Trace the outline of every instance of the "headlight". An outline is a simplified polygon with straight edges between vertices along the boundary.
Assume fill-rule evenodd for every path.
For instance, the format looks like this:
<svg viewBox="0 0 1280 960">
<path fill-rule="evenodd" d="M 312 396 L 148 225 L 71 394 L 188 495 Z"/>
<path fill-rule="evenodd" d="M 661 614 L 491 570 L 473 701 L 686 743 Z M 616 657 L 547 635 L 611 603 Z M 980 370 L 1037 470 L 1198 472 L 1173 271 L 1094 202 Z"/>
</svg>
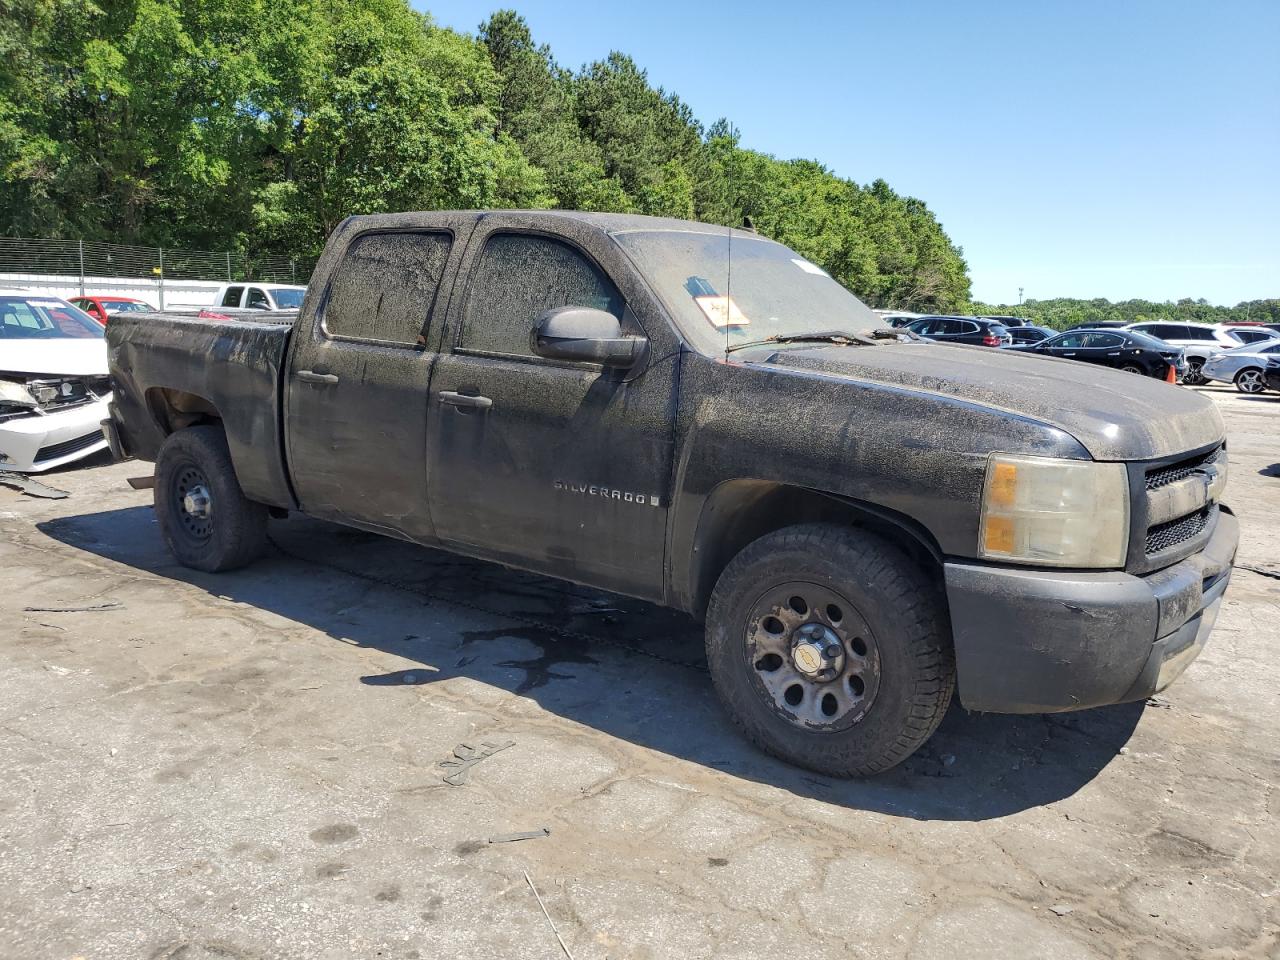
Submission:
<svg viewBox="0 0 1280 960">
<path fill-rule="evenodd" d="M 1062 567 L 1113 568 L 1124 566 L 1128 546 L 1129 520 L 1128 478 L 1124 464 L 991 454 L 984 486 L 978 555 L 986 559 Z"/>
</svg>

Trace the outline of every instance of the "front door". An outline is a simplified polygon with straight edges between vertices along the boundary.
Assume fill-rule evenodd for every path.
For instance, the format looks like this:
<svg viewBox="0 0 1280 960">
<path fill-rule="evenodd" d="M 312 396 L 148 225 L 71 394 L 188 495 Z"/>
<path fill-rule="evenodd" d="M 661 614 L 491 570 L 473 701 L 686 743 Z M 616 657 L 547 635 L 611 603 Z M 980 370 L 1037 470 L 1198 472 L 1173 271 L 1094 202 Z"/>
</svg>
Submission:
<svg viewBox="0 0 1280 960">
<path fill-rule="evenodd" d="M 468 248 L 469 279 L 455 290 L 447 333 L 432 379 L 430 442 L 435 450 L 431 503 L 438 536 L 471 553 L 641 596 L 660 599 L 674 436 L 674 365 L 669 350 L 671 335 L 664 318 L 636 315 L 642 283 L 608 236 L 585 234 L 581 245 L 542 234 L 509 229 L 511 221 L 497 215 L 481 222 Z M 539 358 L 531 350 L 531 332 L 545 310 L 568 305 L 596 307 L 615 314 L 628 334 L 648 334 L 650 354 L 630 371 Z"/>
<path fill-rule="evenodd" d="M 1081 333 L 1069 333 L 1051 341 L 1050 345 L 1046 348 L 1046 352 L 1055 357 L 1071 359 L 1079 359 L 1086 335 Z"/>
<path fill-rule="evenodd" d="M 298 330 L 291 347 L 287 384 L 287 431 L 290 473 L 299 502 L 306 513 L 426 542 L 433 538 L 427 494 L 427 399 L 433 353 L 430 348 L 434 306 L 445 301 L 452 253 L 456 245 L 452 231 L 374 231 L 356 236 L 345 250 L 320 301 L 310 330 Z"/>
</svg>

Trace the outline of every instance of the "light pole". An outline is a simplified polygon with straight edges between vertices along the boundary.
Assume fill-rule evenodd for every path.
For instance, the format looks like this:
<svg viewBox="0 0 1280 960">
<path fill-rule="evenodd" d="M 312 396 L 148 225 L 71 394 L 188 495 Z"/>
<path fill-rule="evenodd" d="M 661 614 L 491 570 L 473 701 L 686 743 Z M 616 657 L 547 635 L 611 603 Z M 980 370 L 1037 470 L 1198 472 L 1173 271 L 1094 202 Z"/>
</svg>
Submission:
<svg viewBox="0 0 1280 960">
<path fill-rule="evenodd" d="M 1024 288 L 1019 286 L 1018 291 L 1018 302 L 1019 308 L 1022 304 L 1023 298 L 1023 292 Z"/>
</svg>

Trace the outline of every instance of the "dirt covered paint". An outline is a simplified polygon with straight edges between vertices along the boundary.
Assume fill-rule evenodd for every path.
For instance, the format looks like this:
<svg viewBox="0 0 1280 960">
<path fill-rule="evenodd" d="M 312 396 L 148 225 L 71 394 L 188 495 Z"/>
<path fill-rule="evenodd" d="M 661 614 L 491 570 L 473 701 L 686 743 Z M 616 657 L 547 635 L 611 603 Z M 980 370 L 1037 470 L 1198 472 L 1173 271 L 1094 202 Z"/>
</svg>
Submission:
<svg viewBox="0 0 1280 960">
<path fill-rule="evenodd" d="M 1094 459 L 1108 461 L 1154 459 L 1221 442 L 1226 432 L 1214 404 L 1186 388 L 1089 364 L 963 345 L 892 343 L 875 350 L 835 347 L 778 351 L 765 364 L 783 369 L 876 384 L 965 401 L 1018 417 L 1035 419 L 1075 436 Z"/>
<path fill-rule="evenodd" d="M 133 452 L 153 458 L 166 429 L 145 403 L 148 388 L 165 387 L 207 399 L 223 418 L 241 483 L 252 498 L 289 506 L 294 492 L 308 513 L 643 597 L 685 604 L 698 529 L 714 491 L 733 480 L 770 481 L 874 505 L 914 524 L 941 554 L 971 558 L 976 548 L 983 471 L 991 451 L 1080 459 L 1147 461 L 1220 442 L 1223 423 L 1211 405 L 1187 390 L 1089 366 L 986 349 L 891 341 L 881 345 L 761 347 L 722 356 L 698 352 L 683 341 L 648 277 L 616 240 L 627 232 L 713 233 L 723 228 L 672 220 L 571 212 L 500 211 L 416 213 L 349 218 L 333 233 L 318 266 L 292 336 L 280 325 L 164 318 L 122 319 L 108 328 L 112 370 L 121 386 L 116 408 Z M 619 371 L 479 348 L 467 341 L 468 290 L 489 238 L 509 232 L 546 237 L 571 245 L 612 281 L 625 303 L 624 332 L 647 338 L 648 348 L 635 368 Z M 444 264 L 421 274 L 421 332 L 409 342 L 412 318 L 401 317 L 399 343 L 336 337 L 324 325 L 333 280 L 353 242 L 370 234 L 444 232 L 452 238 Z M 389 292 L 376 307 L 405 303 L 405 265 L 390 255 L 373 260 L 364 290 Z M 482 412 L 461 409 L 440 399 L 453 394 L 480 396 L 493 403 Z M 573 495 L 579 487 L 609 490 L 608 497 Z"/>
</svg>

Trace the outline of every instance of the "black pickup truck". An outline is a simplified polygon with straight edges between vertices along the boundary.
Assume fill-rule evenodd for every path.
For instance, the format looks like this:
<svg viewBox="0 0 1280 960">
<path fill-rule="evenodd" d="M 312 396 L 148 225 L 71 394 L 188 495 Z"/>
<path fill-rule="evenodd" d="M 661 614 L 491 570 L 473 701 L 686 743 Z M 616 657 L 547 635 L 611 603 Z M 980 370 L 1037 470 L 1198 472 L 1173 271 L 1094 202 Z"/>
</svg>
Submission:
<svg viewBox="0 0 1280 960">
<path fill-rule="evenodd" d="M 156 461 L 155 508 L 164 539 L 181 563 L 210 572 L 248 564 L 262 549 L 268 518 L 293 511 L 650 600 L 704 618 L 711 679 L 729 713 L 749 738 L 771 753 L 830 775 L 870 775 L 897 764 L 931 736 L 956 689 L 965 708 L 998 712 L 1053 712 L 1142 699 L 1172 682 L 1204 646 L 1230 577 L 1239 528 L 1220 498 L 1228 472 L 1223 423 L 1210 402 L 1181 387 L 1058 360 L 874 333 L 876 316 L 827 274 L 789 249 L 751 233 L 681 221 L 570 212 L 431 212 L 349 218 L 331 236 L 294 323 L 121 315 L 107 329 L 114 397 L 104 429 L 117 455 Z"/>
</svg>

